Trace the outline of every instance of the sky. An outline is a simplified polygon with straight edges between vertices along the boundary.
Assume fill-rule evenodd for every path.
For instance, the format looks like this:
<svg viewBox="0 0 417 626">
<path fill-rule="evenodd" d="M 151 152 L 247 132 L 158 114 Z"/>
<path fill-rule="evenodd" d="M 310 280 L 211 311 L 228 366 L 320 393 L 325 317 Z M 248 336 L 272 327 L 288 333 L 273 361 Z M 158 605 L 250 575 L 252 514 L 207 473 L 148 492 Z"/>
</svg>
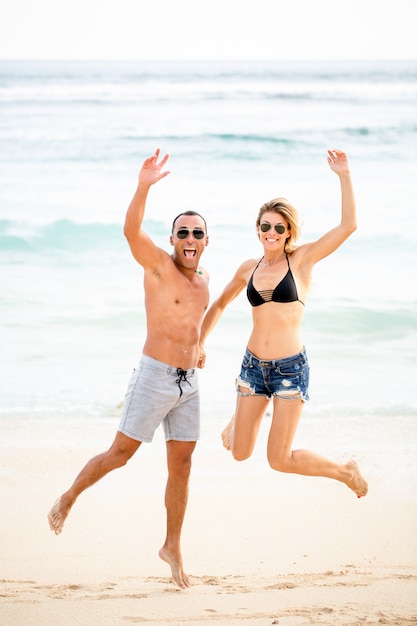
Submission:
<svg viewBox="0 0 417 626">
<path fill-rule="evenodd" d="M 417 0 L 205 0 L 65 0 L 0 0 L 0 59 L 61 59 L 204 60 L 262 60 L 417 59 Z"/>
</svg>

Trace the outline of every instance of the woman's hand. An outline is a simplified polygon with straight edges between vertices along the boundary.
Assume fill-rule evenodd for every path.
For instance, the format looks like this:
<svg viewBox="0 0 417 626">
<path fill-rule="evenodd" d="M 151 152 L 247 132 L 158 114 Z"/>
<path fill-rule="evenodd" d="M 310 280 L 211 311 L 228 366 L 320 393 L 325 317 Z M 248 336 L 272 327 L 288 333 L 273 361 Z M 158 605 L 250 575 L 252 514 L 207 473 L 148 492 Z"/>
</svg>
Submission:
<svg viewBox="0 0 417 626">
<path fill-rule="evenodd" d="M 206 360 L 206 354 L 203 346 L 200 343 L 199 348 L 199 358 L 198 362 L 197 367 L 201 369 L 204 368 Z"/>
<path fill-rule="evenodd" d="M 347 156 L 344 152 L 339 150 L 334 149 L 332 150 L 328 150 L 328 156 L 327 160 L 330 167 L 335 173 L 339 175 L 349 173 L 349 164 Z"/>
</svg>

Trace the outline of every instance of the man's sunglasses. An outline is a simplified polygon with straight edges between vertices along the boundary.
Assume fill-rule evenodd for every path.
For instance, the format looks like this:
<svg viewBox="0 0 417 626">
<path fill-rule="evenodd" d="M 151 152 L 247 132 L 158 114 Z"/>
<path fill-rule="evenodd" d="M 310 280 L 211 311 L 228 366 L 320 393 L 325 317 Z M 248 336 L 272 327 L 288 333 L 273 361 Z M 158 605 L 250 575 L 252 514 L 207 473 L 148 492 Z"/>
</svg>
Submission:
<svg viewBox="0 0 417 626">
<path fill-rule="evenodd" d="M 205 233 L 203 229 L 197 228 L 192 230 L 185 228 L 181 228 L 177 231 L 176 236 L 180 239 L 186 239 L 189 235 L 191 231 L 193 236 L 196 240 L 200 240 L 204 238 L 205 237 Z"/>
<path fill-rule="evenodd" d="M 260 225 L 260 229 L 263 233 L 267 232 L 271 229 L 273 225 L 268 223 L 261 223 Z M 278 234 L 282 234 L 285 232 L 286 228 L 283 224 L 275 224 L 274 227 L 276 231 Z"/>
</svg>

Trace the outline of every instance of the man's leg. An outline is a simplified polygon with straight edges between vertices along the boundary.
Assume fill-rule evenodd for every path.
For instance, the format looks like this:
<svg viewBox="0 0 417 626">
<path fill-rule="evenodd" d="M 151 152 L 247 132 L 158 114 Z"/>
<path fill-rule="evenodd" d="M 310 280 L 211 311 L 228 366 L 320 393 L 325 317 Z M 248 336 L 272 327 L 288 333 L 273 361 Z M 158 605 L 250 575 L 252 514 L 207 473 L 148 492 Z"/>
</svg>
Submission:
<svg viewBox="0 0 417 626">
<path fill-rule="evenodd" d="M 168 563 L 171 567 L 173 580 L 182 588 L 190 587 L 188 576 L 184 573 L 181 552 L 181 533 L 188 497 L 188 487 L 191 468 L 191 458 L 197 442 L 167 441 L 168 478 L 165 495 L 165 504 L 167 512 L 167 532 L 165 542 L 159 553 L 160 557 Z"/>
<path fill-rule="evenodd" d="M 48 515 L 48 519 L 51 530 L 57 535 L 61 533 L 66 519 L 73 505 L 80 494 L 99 480 L 106 474 L 111 471 L 126 464 L 140 446 L 141 442 L 132 439 L 118 431 L 112 445 L 109 450 L 90 459 L 81 471 L 68 491 L 61 495 L 52 508 Z"/>
</svg>

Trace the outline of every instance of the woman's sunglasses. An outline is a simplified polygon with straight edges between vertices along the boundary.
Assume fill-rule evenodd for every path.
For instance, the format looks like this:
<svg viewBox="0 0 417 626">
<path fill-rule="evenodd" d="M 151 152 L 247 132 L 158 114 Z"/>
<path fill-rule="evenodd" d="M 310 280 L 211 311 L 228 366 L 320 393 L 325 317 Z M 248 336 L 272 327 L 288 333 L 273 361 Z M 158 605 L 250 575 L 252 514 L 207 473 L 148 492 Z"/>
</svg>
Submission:
<svg viewBox="0 0 417 626">
<path fill-rule="evenodd" d="M 200 240 L 204 238 L 205 237 L 205 233 L 203 229 L 197 228 L 192 230 L 185 228 L 181 228 L 177 231 L 176 236 L 180 239 L 186 239 L 189 235 L 191 231 L 193 236 L 196 240 Z"/>
<path fill-rule="evenodd" d="M 271 229 L 273 225 L 268 223 L 261 223 L 260 225 L 260 229 L 263 233 L 267 232 Z M 282 234 L 285 232 L 286 228 L 283 224 L 275 224 L 274 227 L 276 231 L 278 234 Z"/>
</svg>

